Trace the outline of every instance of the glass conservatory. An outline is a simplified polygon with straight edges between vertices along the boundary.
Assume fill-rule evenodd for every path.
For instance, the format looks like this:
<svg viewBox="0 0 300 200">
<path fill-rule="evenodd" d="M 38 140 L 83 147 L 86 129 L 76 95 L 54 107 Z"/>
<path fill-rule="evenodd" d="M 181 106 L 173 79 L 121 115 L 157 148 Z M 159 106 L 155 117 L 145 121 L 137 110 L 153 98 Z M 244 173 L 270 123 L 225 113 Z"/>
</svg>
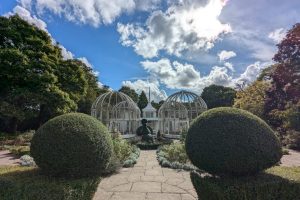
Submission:
<svg viewBox="0 0 300 200">
<path fill-rule="evenodd" d="M 91 115 L 96 118 L 100 120 L 103 124 L 107 126 L 110 132 L 118 132 L 124 135 L 131 135 L 135 134 L 135 132 L 140 123 L 140 110 L 134 101 L 130 97 L 123 93 L 119 92 L 110 91 L 103 94 L 98 97 L 93 104 L 91 110 Z"/>
<path fill-rule="evenodd" d="M 184 131 L 188 129 L 190 122 L 203 112 L 207 110 L 207 106 L 203 99 L 197 95 L 191 92 L 185 91 L 180 91 L 168 97 L 167 99 L 161 107 L 158 112 L 158 116 L 160 120 L 160 129 L 161 133 L 169 135 L 180 135 Z"/>
</svg>

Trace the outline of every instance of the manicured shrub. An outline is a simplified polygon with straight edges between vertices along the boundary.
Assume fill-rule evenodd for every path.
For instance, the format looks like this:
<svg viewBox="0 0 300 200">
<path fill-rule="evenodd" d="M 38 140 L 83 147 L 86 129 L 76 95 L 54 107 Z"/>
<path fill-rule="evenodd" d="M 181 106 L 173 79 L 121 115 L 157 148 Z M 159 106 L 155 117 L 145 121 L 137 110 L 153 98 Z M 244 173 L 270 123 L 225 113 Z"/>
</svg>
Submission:
<svg viewBox="0 0 300 200">
<path fill-rule="evenodd" d="M 212 109 L 203 113 L 197 118 L 193 122 L 188 131 L 186 139 L 186 148 L 188 156 L 193 164 L 199 168 L 204 170 L 212 174 L 221 175 L 244 175 L 253 174 L 270 167 L 279 162 L 282 155 L 281 147 L 278 140 L 269 126 L 262 120 L 249 112 L 233 108 L 224 108 L 226 107 Z"/>
<path fill-rule="evenodd" d="M 295 168 L 287 167 L 276 167 L 269 169 L 265 173 L 260 173 L 255 176 L 237 177 L 239 178 L 234 177 L 218 178 L 204 175 L 200 176 L 199 174 L 192 172 L 191 177 L 192 182 L 197 193 L 201 200 L 295 200 L 299 199 L 300 195 L 300 169 L 296 167 Z"/>
<path fill-rule="evenodd" d="M 142 150 L 155 150 L 163 143 L 158 142 L 152 143 L 144 142 L 140 142 L 136 144 L 138 145 L 137 146 Z"/>
<path fill-rule="evenodd" d="M 56 117 L 50 120 L 38 129 L 32 140 L 31 147 L 31 153 L 37 165 L 46 173 L 57 176 L 76 177 L 82 177 L 98 175 L 104 172 L 107 167 L 113 152 L 112 147 L 112 141 L 107 129 L 103 124 L 93 117 L 84 114 L 76 113 L 70 113 L 72 114 L 67 114 Z"/>
</svg>

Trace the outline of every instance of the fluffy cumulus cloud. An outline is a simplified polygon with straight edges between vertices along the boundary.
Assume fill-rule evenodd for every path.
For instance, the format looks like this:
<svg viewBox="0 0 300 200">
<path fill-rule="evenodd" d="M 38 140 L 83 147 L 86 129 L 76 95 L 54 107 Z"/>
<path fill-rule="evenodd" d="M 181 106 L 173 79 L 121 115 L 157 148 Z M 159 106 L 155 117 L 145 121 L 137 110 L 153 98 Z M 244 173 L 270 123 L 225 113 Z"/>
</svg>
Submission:
<svg viewBox="0 0 300 200">
<path fill-rule="evenodd" d="M 6 14 L 5 16 L 9 17 L 9 16 L 17 14 L 18 15 L 24 20 L 33 25 L 34 25 L 40 29 L 46 31 L 48 34 L 47 25 L 43 20 L 42 20 L 38 18 L 34 15 L 31 15 L 31 14 L 28 10 L 23 7 L 17 5 L 17 6 L 13 8 L 13 11 Z"/>
<path fill-rule="evenodd" d="M 32 9 L 33 7 L 37 12 L 38 14 L 42 14 L 46 11 L 49 11 L 59 16 L 63 16 L 68 20 L 77 23 L 90 24 L 97 27 L 101 24 L 110 24 L 118 17 L 123 13 L 129 13 L 135 10 L 151 10 L 155 8 L 160 2 L 160 0 L 150 0 L 148 1 L 140 0 L 83 0 L 25 0 L 20 0 L 20 4 L 24 7 Z"/>
<path fill-rule="evenodd" d="M 167 98 L 167 95 L 165 91 L 160 89 L 159 85 L 160 86 L 158 81 L 153 79 L 148 81 L 147 81 L 139 79 L 135 81 L 123 81 L 122 84 L 123 86 L 127 86 L 133 89 L 138 93 L 140 94 L 143 91 L 147 93 L 150 87 L 151 97 L 151 101 L 153 100 L 156 102 L 158 102 Z"/>
<path fill-rule="evenodd" d="M 172 62 L 169 60 L 164 58 L 155 62 L 151 61 L 147 61 L 141 62 L 143 67 L 149 74 L 155 84 L 155 87 L 157 87 L 156 91 L 160 91 L 159 90 L 160 83 L 170 89 L 184 89 L 193 91 L 198 94 L 200 94 L 204 88 L 212 84 L 234 87 L 238 83 L 244 82 L 248 84 L 254 81 L 263 69 L 271 63 L 265 63 L 257 62 L 246 67 L 245 71 L 239 75 L 233 76 L 232 72 L 231 74 L 229 68 L 233 66 L 226 66 L 228 63 L 223 66 L 214 66 L 211 70 L 208 75 L 202 76 L 198 70 L 192 65 L 188 64 L 183 64 L 176 61 Z M 148 88 L 150 83 L 140 80 L 134 82 L 126 81 L 126 85 L 131 87 L 135 89 L 140 88 Z"/>
<path fill-rule="evenodd" d="M 221 23 L 218 18 L 222 10 L 226 3 L 224 0 L 209 0 L 205 5 L 202 1 L 190 0 L 188 1 L 180 1 L 175 4 L 172 4 L 166 11 L 158 10 L 152 13 L 147 20 L 144 26 L 137 24 L 125 24 L 119 23 L 117 29 L 121 36 L 119 41 L 125 46 L 132 46 L 137 54 L 141 55 L 145 58 L 152 58 L 158 56 L 159 52 L 163 50 L 164 51 L 171 55 L 181 56 L 183 51 L 195 51 L 201 49 L 207 50 L 212 48 L 214 46 L 214 42 L 223 34 L 231 32 L 231 28 L 229 24 Z"/>
<path fill-rule="evenodd" d="M 284 38 L 286 34 L 286 30 L 282 28 L 280 28 L 273 31 L 274 32 L 269 33 L 268 37 L 274 41 L 276 43 L 277 43 L 281 42 L 283 38 Z"/>
<path fill-rule="evenodd" d="M 175 60 L 172 64 L 169 59 L 162 59 L 156 62 L 149 61 L 145 61 L 141 63 L 145 70 L 146 70 L 154 77 L 160 80 L 161 83 L 165 84 L 168 88 L 172 89 L 183 88 L 191 88 L 194 84 L 196 82 L 200 79 L 200 73 L 197 71 L 195 69 L 192 65 L 186 64 L 182 64 L 176 61 Z"/>
<path fill-rule="evenodd" d="M 225 85 L 231 85 L 233 78 L 229 75 L 227 67 L 221 67 L 217 66 L 213 67 L 210 73 L 205 76 L 201 76 L 200 71 L 196 70 L 194 66 L 189 64 L 183 64 L 176 61 L 172 62 L 167 59 L 162 59 L 155 62 L 149 61 L 145 61 L 141 63 L 145 70 L 147 70 L 150 76 L 155 79 L 160 83 L 164 85 L 170 89 L 184 89 L 191 90 L 199 94 L 203 89 L 205 87 L 212 84 Z"/>
<path fill-rule="evenodd" d="M 60 45 L 58 46 L 60 47 L 63 58 L 63 59 L 68 60 L 69 59 L 73 59 L 74 58 L 74 54 L 66 49 L 64 46 Z"/>
<path fill-rule="evenodd" d="M 234 57 L 236 56 L 236 53 L 234 51 L 230 51 L 222 50 L 218 55 L 220 61 L 224 61 Z"/>
<path fill-rule="evenodd" d="M 264 69 L 272 63 L 272 62 L 256 62 L 254 63 L 249 65 L 246 69 L 238 78 L 234 79 L 234 81 L 235 83 L 244 82 L 248 84 L 252 82 L 257 79 L 257 78 L 263 69 Z"/>
</svg>

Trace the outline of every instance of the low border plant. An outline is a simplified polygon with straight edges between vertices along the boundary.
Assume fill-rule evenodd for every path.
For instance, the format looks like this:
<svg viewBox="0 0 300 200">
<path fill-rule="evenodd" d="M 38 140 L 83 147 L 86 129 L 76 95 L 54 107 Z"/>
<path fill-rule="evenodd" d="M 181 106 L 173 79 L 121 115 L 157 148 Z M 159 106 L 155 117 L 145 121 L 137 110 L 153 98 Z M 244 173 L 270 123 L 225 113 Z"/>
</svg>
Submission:
<svg viewBox="0 0 300 200">
<path fill-rule="evenodd" d="M 165 168 L 180 169 L 180 170 L 193 171 L 198 169 L 194 166 L 190 164 L 185 164 L 178 162 L 173 162 L 169 160 L 168 159 L 165 151 L 163 151 L 164 146 L 163 148 L 163 146 L 156 151 L 157 155 L 157 159 L 160 165 Z"/>
<path fill-rule="evenodd" d="M 136 164 L 138 159 L 140 155 L 140 149 L 138 147 L 134 146 L 133 145 L 133 150 L 129 157 L 124 161 L 123 166 L 123 167 L 127 168 L 132 167 Z"/>
</svg>

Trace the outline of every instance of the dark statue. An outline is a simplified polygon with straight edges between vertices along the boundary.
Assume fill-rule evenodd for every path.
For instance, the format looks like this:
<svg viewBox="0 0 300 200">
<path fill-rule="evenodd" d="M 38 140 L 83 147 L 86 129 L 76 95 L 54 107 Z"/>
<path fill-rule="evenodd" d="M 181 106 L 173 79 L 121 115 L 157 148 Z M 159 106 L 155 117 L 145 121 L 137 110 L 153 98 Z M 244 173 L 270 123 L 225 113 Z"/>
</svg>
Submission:
<svg viewBox="0 0 300 200">
<path fill-rule="evenodd" d="M 148 142 L 153 143 L 153 139 L 152 134 L 153 136 L 153 131 L 151 127 L 149 126 L 147 126 L 147 121 L 146 119 L 142 119 L 142 126 L 139 127 L 136 132 L 138 136 L 142 136 L 141 141 L 146 142 Z"/>
</svg>

